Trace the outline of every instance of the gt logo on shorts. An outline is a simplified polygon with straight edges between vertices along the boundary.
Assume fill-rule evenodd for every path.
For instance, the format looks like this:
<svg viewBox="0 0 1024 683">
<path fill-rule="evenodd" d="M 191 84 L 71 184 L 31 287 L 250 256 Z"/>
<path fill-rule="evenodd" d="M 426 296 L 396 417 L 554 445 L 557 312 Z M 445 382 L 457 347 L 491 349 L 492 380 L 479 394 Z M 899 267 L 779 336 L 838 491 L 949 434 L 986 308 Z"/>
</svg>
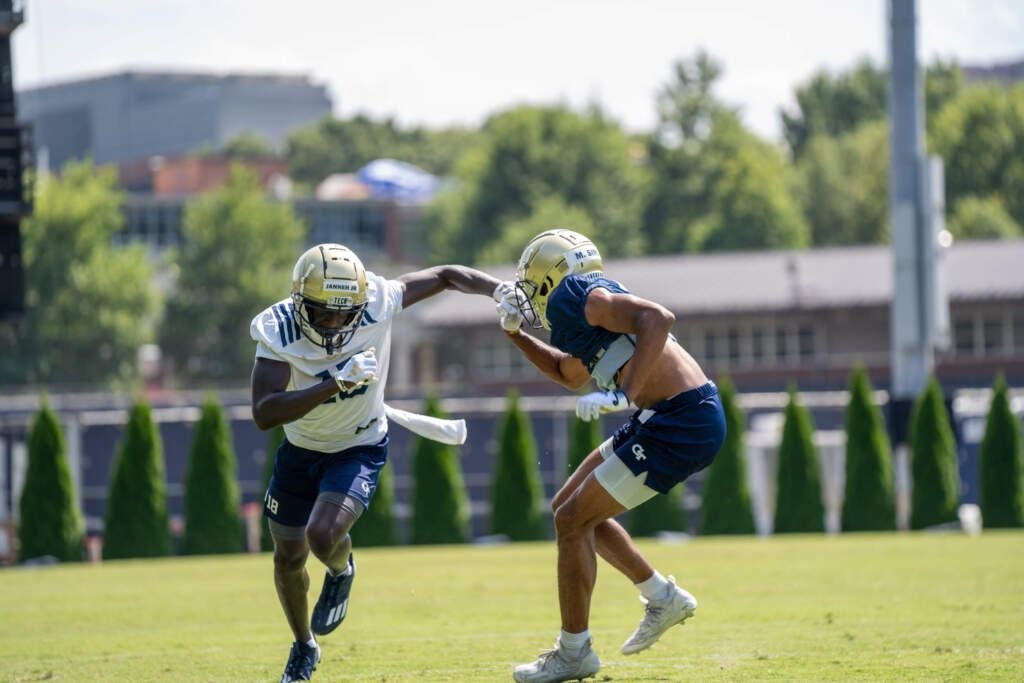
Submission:
<svg viewBox="0 0 1024 683">
<path fill-rule="evenodd" d="M 635 443 L 631 448 L 632 452 L 637 460 L 645 460 L 646 458 L 643 447 L 639 443 Z"/>
<path fill-rule="evenodd" d="M 365 481 L 364 480 L 361 484 L 362 489 L 365 495 L 369 496 L 371 492 L 371 488 L 369 483 Z"/>
</svg>

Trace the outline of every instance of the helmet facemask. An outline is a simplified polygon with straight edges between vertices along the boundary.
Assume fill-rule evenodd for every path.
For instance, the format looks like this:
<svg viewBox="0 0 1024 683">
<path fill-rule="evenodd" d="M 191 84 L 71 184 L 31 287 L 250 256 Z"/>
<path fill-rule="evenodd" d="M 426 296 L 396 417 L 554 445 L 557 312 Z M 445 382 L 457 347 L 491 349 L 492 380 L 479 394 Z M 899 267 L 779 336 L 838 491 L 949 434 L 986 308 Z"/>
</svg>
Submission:
<svg viewBox="0 0 1024 683">
<path fill-rule="evenodd" d="M 335 244 L 322 244 L 307 250 L 296 263 L 292 278 L 292 301 L 302 334 L 311 343 L 323 349 L 330 355 L 339 351 L 353 336 L 360 327 L 368 301 L 368 286 L 364 267 L 356 255 L 344 246 Z"/>
</svg>

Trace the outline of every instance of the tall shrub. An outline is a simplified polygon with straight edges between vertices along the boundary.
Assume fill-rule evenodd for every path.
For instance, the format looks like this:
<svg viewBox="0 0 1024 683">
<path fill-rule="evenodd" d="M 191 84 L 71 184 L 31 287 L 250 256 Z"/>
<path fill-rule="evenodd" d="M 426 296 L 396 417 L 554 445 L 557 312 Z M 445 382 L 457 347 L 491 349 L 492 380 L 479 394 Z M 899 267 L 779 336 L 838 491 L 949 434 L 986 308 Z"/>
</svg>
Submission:
<svg viewBox="0 0 1024 683">
<path fill-rule="evenodd" d="M 463 543 L 469 539 L 470 508 L 457 448 L 429 439 L 417 437 L 413 457 L 413 516 L 411 522 L 411 543 L 418 544 Z M 446 417 L 435 397 L 431 396 L 426 401 L 426 414 L 435 417 Z"/>
<path fill-rule="evenodd" d="M 262 485 L 261 492 L 266 493 L 273 473 L 277 450 L 285 437 L 283 426 L 279 425 L 268 431 L 265 462 L 263 466 Z M 274 546 L 267 521 L 264 517 L 261 521 L 261 550 L 266 551 L 273 550 Z"/>
<path fill-rule="evenodd" d="M 917 529 L 957 520 L 958 480 L 955 439 L 950 425 L 941 387 L 933 376 L 914 405 L 911 427 L 911 472 L 913 477 L 910 527 Z"/>
<path fill-rule="evenodd" d="M 892 460 L 889 442 L 881 412 L 872 400 L 872 388 L 865 368 L 858 367 L 852 372 L 846 418 L 845 484 L 841 526 L 844 531 L 892 530 L 896 528 L 892 472 Z"/>
<path fill-rule="evenodd" d="M 804 532 L 822 532 L 824 527 L 824 513 L 820 484 L 818 454 L 813 442 L 813 424 L 809 412 L 799 403 L 795 387 L 789 390 L 789 400 L 785 410 L 785 421 L 778 459 L 778 481 L 774 528 L 775 533 Z"/>
<path fill-rule="evenodd" d="M 985 434 L 981 446 L 981 503 L 984 525 L 990 527 L 1024 527 L 1024 490 L 1022 486 L 1021 422 L 1013 415 L 1008 398 L 1008 389 L 1004 378 L 1000 375 L 994 384 L 992 401 L 987 418 Z"/>
<path fill-rule="evenodd" d="M 19 554 L 22 560 L 49 555 L 63 561 L 81 560 L 83 552 L 83 520 L 75 498 L 75 492 L 66 454 L 66 447 L 57 417 L 44 399 L 31 427 L 28 443 L 28 463 L 20 501 L 20 520 L 18 531 L 20 549 Z"/>
<path fill-rule="evenodd" d="M 684 531 L 687 527 L 687 519 L 682 500 L 684 485 L 680 484 L 671 489 L 668 494 L 658 494 L 630 511 L 628 523 L 630 534 L 635 537 L 648 537 L 653 536 L 662 531 Z"/>
<path fill-rule="evenodd" d="M 727 431 L 724 443 L 712 464 L 708 468 L 702 496 L 702 534 L 753 534 L 756 530 L 746 475 L 744 436 L 746 425 L 746 416 L 738 404 L 735 388 L 727 378 L 719 382 L 719 391 L 724 411 Z"/>
<path fill-rule="evenodd" d="M 491 514 L 490 527 L 491 533 L 507 535 L 511 540 L 531 540 L 542 539 L 547 536 L 547 526 L 543 512 L 544 494 L 537 466 L 537 449 L 529 419 L 519 409 L 517 392 L 511 390 L 507 397 L 507 409 L 499 429 L 499 451 L 491 488 Z"/>
<path fill-rule="evenodd" d="M 193 435 L 185 484 L 185 531 L 183 547 L 183 554 L 217 554 L 242 552 L 244 548 L 243 528 L 240 513 L 240 494 L 237 479 L 237 461 L 230 432 L 220 405 L 212 395 L 205 400 Z"/>
<path fill-rule="evenodd" d="M 369 507 L 363 513 L 352 528 L 350 534 L 354 547 L 385 546 L 397 545 L 399 541 L 396 522 L 393 509 L 395 497 L 393 479 L 393 467 L 390 462 L 382 468 L 377 487 Z"/>
<path fill-rule="evenodd" d="M 171 545 L 166 502 L 165 473 L 162 442 L 148 404 L 138 401 L 131 409 L 124 437 L 115 463 L 107 502 L 103 554 L 106 559 L 163 556 L 169 554 Z"/>
<path fill-rule="evenodd" d="M 602 441 L 601 420 L 583 421 L 573 414 L 569 419 L 569 431 L 567 465 L 567 476 L 571 475 L 591 452 L 598 448 Z"/>
</svg>

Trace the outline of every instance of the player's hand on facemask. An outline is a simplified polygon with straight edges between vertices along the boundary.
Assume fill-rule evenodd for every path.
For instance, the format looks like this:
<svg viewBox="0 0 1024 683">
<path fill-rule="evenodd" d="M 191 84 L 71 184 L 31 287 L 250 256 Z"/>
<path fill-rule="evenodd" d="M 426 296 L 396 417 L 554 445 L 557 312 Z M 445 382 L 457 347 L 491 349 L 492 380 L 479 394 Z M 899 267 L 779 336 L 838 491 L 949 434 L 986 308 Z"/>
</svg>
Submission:
<svg viewBox="0 0 1024 683">
<path fill-rule="evenodd" d="M 496 302 L 501 303 L 503 299 L 510 298 L 515 302 L 515 284 L 511 281 L 502 281 L 497 285 L 492 294 L 492 297 Z"/>
<path fill-rule="evenodd" d="M 368 384 L 378 380 L 378 364 L 373 347 L 365 351 L 353 355 L 337 373 L 334 377 L 340 389 L 347 391 L 364 384 Z"/>
<path fill-rule="evenodd" d="M 624 392 L 620 390 L 613 391 L 602 391 L 592 392 L 579 397 L 576 406 L 576 414 L 582 421 L 591 421 L 597 419 L 601 414 L 625 410 L 629 408 L 630 401 Z"/>
<path fill-rule="evenodd" d="M 520 329 L 523 321 L 515 295 L 513 293 L 497 302 L 496 308 L 499 318 L 499 323 L 504 331 L 511 334 L 517 333 Z"/>
</svg>

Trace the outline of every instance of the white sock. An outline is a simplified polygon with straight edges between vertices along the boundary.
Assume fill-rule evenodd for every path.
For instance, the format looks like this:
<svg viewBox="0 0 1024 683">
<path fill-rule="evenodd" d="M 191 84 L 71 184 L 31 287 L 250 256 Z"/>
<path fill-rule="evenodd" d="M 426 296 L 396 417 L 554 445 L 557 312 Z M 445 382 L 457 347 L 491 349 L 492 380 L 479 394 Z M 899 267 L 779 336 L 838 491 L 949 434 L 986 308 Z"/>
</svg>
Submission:
<svg viewBox="0 0 1024 683">
<path fill-rule="evenodd" d="M 333 578 L 340 576 L 350 575 L 352 568 L 352 564 L 346 564 L 345 568 L 339 572 L 333 570 L 329 567 L 326 568 L 329 575 Z"/>
<path fill-rule="evenodd" d="M 590 639 L 589 629 L 579 633 L 569 633 L 562 629 L 559 638 L 559 649 L 566 655 L 574 659 L 579 657 L 584 647 Z"/>
<path fill-rule="evenodd" d="M 317 643 L 315 639 L 316 638 L 311 637 L 306 643 L 307 646 L 312 648 L 316 648 L 317 647 Z"/>
<path fill-rule="evenodd" d="M 664 598 L 667 591 L 668 583 L 667 579 L 656 570 L 652 577 L 640 583 L 635 584 L 642 596 L 648 600 L 660 600 Z"/>
</svg>

